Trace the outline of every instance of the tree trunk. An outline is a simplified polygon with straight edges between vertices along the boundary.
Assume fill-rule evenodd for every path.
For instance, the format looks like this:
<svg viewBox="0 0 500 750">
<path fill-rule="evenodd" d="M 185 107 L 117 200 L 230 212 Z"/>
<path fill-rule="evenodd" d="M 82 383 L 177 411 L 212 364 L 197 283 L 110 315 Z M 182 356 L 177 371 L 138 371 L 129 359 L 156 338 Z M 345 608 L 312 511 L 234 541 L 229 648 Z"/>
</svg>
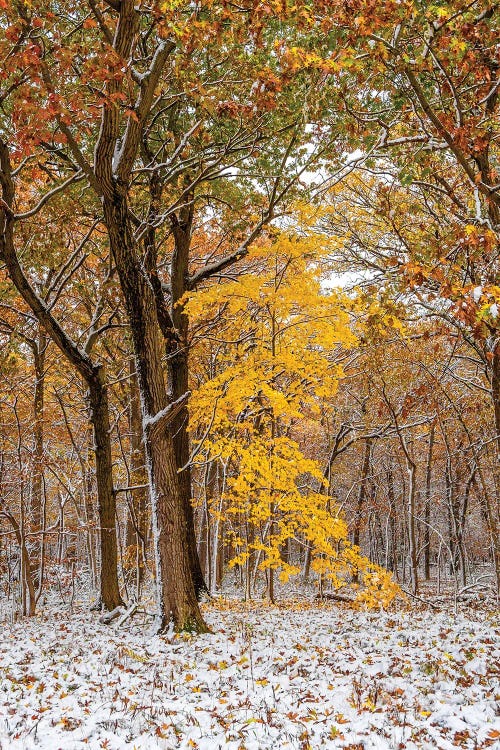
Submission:
<svg viewBox="0 0 500 750">
<path fill-rule="evenodd" d="M 93 501 L 93 480 L 91 468 L 91 455 L 93 454 L 92 439 L 92 431 L 89 426 L 86 432 L 86 445 L 85 454 L 81 459 L 81 463 L 83 479 L 83 506 L 86 529 L 86 540 L 89 565 L 91 573 L 92 587 L 97 588 L 99 576 L 97 562 L 97 547 L 95 539 L 96 520 L 95 513 L 95 504 Z"/>
<path fill-rule="evenodd" d="M 174 402 L 186 395 L 189 388 L 189 358 L 188 338 L 189 320 L 184 308 L 183 298 L 188 288 L 188 272 L 193 216 L 193 195 L 187 196 L 186 205 L 171 215 L 171 222 L 174 244 L 170 267 L 170 299 L 167 304 L 157 272 L 157 253 L 154 223 L 161 205 L 162 185 L 158 175 L 152 174 L 149 183 L 150 197 L 149 226 L 144 236 L 144 262 L 154 293 L 157 311 L 158 324 L 165 342 L 169 396 Z M 198 600 L 203 593 L 208 593 L 198 553 L 192 501 L 192 482 L 190 462 L 189 415 L 186 401 L 173 421 L 171 432 L 173 439 L 180 495 L 184 511 L 190 562 L 193 581 Z"/>
<path fill-rule="evenodd" d="M 406 452 L 407 468 L 409 480 L 408 491 L 408 534 L 409 554 L 410 568 L 412 591 L 414 595 L 418 595 L 419 586 L 418 577 L 418 563 L 416 533 L 415 510 L 416 482 L 416 466 L 414 462 L 410 457 L 408 452 Z"/>
<path fill-rule="evenodd" d="M 399 576 L 397 561 L 396 536 L 396 509 L 393 474 L 391 469 L 386 469 L 387 490 L 389 509 L 387 523 L 388 528 L 387 531 L 386 550 L 385 567 L 393 573 L 397 581 Z"/>
<path fill-rule="evenodd" d="M 304 542 L 305 546 L 305 557 L 304 561 L 302 579 L 305 584 L 309 581 L 311 564 L 312 558 L 312 543 L 308 540 L 306 538 Z"/>
<path fill-rule="evenodd" d="M 478 473 L 480 480 L 480 486 L 482 490 L 480 494 L 482 507 L 487 525 L 491 541 L 491 550 L 494 566 L 497 595 L 497 599 L 500 598 L 500 536 L 497 531 L 498 527 L 496 522 L 494 504 L 489 494 L 482 469 L 478 465 Z"/>
<path fill-rule="evenodd" d="M 146 276 L 136 253 L 129 217 L 127 202 L 124 196 L 115 191 L 112 199 L 105 197 L 103 202 L 111 249 L 116 263 L 131 329 L 142 405 L 146 462 L 150 485 L 160 621 L 160 630 L 166 629 L 172 619 L 176 629 L 206 632 L 207 628 L 199 609 L 193 581 L 185 509 L 180 489 L 175 450 L 171 429 L 173 417 L 177 416 L 174 406 L 167 396 L 162 360 L 163 356 L 155 297 L 150 281 Z"/>
<path fill-rule="evenodd" d="M 491 385 L 491 389 L 494 411 L 494 418 L 496 438 L 496 461 L 493 468 L 496 480 L 495 483 L 496 490 L 494 504 L 488 497 L 487 506 L 488 522 L 490 534 L 492 539 L 492 551 L 494 562 L 497 592 L 497 597 L 500 597 L 500 535 L 499 531 L 500 519 L 500 507 L 498 489 L 500 485 L 500 345 L 497 344 L 493 353 Z"/>
<path fill-rule="evenodd" d="M 451 455 L 447 448 L 447 455 L 445 473 L 445 483 L 447 499 L 448 523 L 448 545 L 450 558 L 449 561 L 450 573 L 453 575 L 456 585 L 457 581 L 457 563 L 458 559 L 457 546 L 458 536 L 457 538 L 456 499 L 457 489 L 454 484 L 452 473 Z"/>
<path fill-rule="evenodd" d="M 372 443 L 371 439 L 365 440 L 365 446 L 360 483 L 353 525 L 353 545 L 359 548 L 362 522 L 362 514 L 367 495 L 367 483 L 370 470 Z M 359 573 L 356 571 L 353 576 L 353 583 L 359 583 Z"/>
<path fill-rule="evenodd" d="M 139 598 L 144 576 L 147 554 L 147 537 L 148 533 L 147 516 L 147 488 L 142 486 L 146 484 L 146 475 L 140 397 L 139 389 L 135 372 L 135 364 L 132 358 L 130 364 L 130 399 L 129 418 L 130 440 L 130 477 L 131 485 L 138 488 L 130 491 L 130 506 L 127 520 L 126 543 L 127 547 L 135 547 L 136 555 L 136 588 L 137 600 Z"/>
<path fill-rule="evenodd" d="M 192 485 L 191 468 L 189 464 L 190 453 L 188 427 L 189 423 L 189 416 L 187 406 L 185 404 L 172 424 L 172 430 L 177 470 L 179 471 L 179 485 L 186 524 L 191 570 L 197 598 L 208 591 L 205 581 L 197 549 L 193 507 L 192 502 Z M 180 349 L 169 359 L 169 366 L 172 388 L 172 397 L 174 402 L 183 397 L 188 391 L 188 351 Z"/>
<path fill-rule="evenodd" d="M 189 359 L 188 336 L 189 320 L 181 300 L 187 291 L 188 267 L 193 215 L 192 204 L 179 211 L 179 218 L 173 214 L 172 225 L 174 240 L 174 250 L 171 263 L 171 315 L 174 335 L 166 340 L 169 388 L 174 402 L 185 395 L 189 388 Z M 177 467 L 179 472 L 179 483 L 187 530 L 191 570 L 196 593 L 198 599 L 204 593 L 208 593 L 201 566 L 197 549 L 192 500 L 192 482 L 190 462 L 190 449 L 188 428 L 189 424 L 189 414 L 186 402 L 173 423 L 172 429 Z"/>
<path fill-rule="evenodd" d="M 203 572 L 208 585 L 209 593 L 212 589 L 212 528 L 210 508 L 216 493 L 217 475 L 217 463 L 214 461 L 208 461 L 205 468 L 204 475 L 204 490 L 203 503 L 200 509 L 199 519 L 198 553 Z"/>
<path fill-rule="evenodd" d="M 102 367 L 95 365 L 86 352 L 79 348 L 76 344 L 65 332 L 56 318 L 54 318 L 44 301 L 37 295 L 24 273 L 17 256 L 14 239 L 14 215 L 11 207 L 14 203 L 15 193 L 9 151 L 6 144 L 0 139 L 0 181 L 2 189 L 3 201 L 0 208 L 0 243 L 0 257 L 5 263 L 12 282 L 39 322 L 70 363 L 81 375 L 89 388 L 92 405 L 92 414 L 91 419 L 94 429 L 98 499 L 100 512 L 105 520 L 104 525 L 101 518 L 104 540 L 101 534 L 101 548 L 106 565 L 112 565 L 116 557 L 115 518 L 115 504 L 113 488 L 108 403 Z M 100 575 L 107 580 L 101 582 L 101 593 L 108 590 L 112 595 L 110 599 L 102 598 L 102 606 L 113 608 L 116 595 L 111 579 L 117 578 L 117 571 L 103 567 Z M 111 549 L 103 549 L 109 541 Z"/>
<path fill-rule="evenodd" d="M 497 344 L 493 353 L 493 357 L 491 365 L 491 391 L 494 413 L 494 419 L 497 453 L 497 461 L 500 465 L 500 345 Z"/>
<path fill-rule="evenodd" d="M 42 326 L 39 325 L 38 340 L 33 342 L 32 353 L 33 351 L 35 374 L 34 405 L 34 460 L 31 499 L 31 530 L 35 533 L 32 558 L 35 568 L 33 573 L 39 589 L 42 583 L 41 576 L 42 562 L 41 558 L 42 542 L 41 534 L 43 522 L 43 471 L 44 449 L 44 426 L 43 422 L 44 414 L 45 362 L 45 355 L 47 344 L 46 333 Z"/>
<path fill-rule="evenodd" d="M 99 367 L 94 378 L 88 381 L 90 410 L 90 417 L 93 428 L 99 520 L 100 524 L 100 543 L 101 561 L 100 594 L 101 604 L 110 611 L 123 604 L 118 584 L 116 522 L 116 501 L 112 477 L 112 461 L 108 399 L 104 370 Z"/>
<path fill-rule="evenodd" d="M 426 472 L 425 497 L 424 516 L 425 525 L 424 528 L 424 577 L 427 582 L 430 578 L 430 540 L 431 536 L 430 521 L 431 496 L 432 478 L 432 464 L 435 428 L 434 421 L 431 425 L 429 436 L 429 445 Z"/>
</svg>

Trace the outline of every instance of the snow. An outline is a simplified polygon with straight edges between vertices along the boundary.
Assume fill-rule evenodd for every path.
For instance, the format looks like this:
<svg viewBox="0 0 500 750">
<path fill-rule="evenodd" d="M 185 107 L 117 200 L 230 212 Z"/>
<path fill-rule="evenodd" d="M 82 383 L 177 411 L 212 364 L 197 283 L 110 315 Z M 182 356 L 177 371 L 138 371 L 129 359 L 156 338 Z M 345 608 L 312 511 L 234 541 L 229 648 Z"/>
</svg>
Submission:
<svg viewBox="0 0 500 750">
<path fill-rule="evenodd" d="M 154 415 L 149 415 L 144 412 L 143 423 L 144 429 L 150 428 L 175 411 L 176 407 L 180 406 L 188 399 L 192 392 L 188 391 Z"/>
<path fill-rule="evenodd" d="M 473 299 L 476 304 L 478 303 L 482 295 L 483 290 L 481 286 L 476 286 L 473 290 Z"/>
<path fill-rule="evenodd" d="M 292 603 L 285 607 L 270 607 L 262 603 L 245 605 L 227 599 L 205 607 L 205 615 L 215 633 L 196 637 L 184 635 L 150 636 L 150 619 L 140 614 L 120 628 L 100 625 L 95 615 L 82 610 L 71 615 L 51 613 L 3 627 L 0 645 L 0 747 L 4 750 L 106 748 L 112 749 L 161 750 L 184 748 L 245 750 L 329 748 L 362 748 L 369 750 L 432 748 L 500 748 L 500 718 L 498 714 L 500 646 L 498 617 L 487 610 L 452 613 L 413 609 L 389 613 L 363 612 L 345 606 Z"/>
<path fill-rule="evenodd" d="M 344 162 L 344 166 L 349 166 L 359 161 L 367 155 L 360 149 L 357 149 L 345 155 Z"/>
</svg>

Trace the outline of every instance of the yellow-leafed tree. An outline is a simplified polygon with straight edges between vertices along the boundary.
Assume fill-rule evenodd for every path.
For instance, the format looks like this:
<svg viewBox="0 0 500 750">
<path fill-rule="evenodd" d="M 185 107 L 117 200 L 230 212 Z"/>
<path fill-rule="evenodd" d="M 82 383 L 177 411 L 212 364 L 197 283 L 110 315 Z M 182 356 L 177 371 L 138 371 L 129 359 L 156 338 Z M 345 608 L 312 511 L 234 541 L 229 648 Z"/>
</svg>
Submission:
<svg viewBox="0 0 500 750">
<path fill-rule="evenodd" d="M 327 290 L 322 280 L 330 247 L 318 233 L 300 234 L 281 231 L 252 249 L 247 259 L 247 270 L 238 277 L 192 294 L 186 306 L 195 330 L 212 329 L 217 320 L 217 371 L 193 392 L 190 408 L 196 459 L 201 464 L 217 460 L 223 468 L 222 496 L 212 503 L 211 512 L 224 520 L 229 530 L 234 553 L 229 565 L 239 565 L 244 571 L 247 595 L 256 570 L 267 570 L 267 595 L 273 600 L 275 570 L 282 582 L 301 571 L 287 553 L 289 540 L 312 546 L 314 570 L 332 580 L 336 589 L 345 585 L 347 573 L 357 570 L 366 573 L 364 599 L 380 604 L 391 600 L 397 591 L 389 575 L 359 555 L 358 549 L 348 543 L 346 522 L 332 501 L 320 462 L 307 457 L 297 439 L 296 425 L 319 420 L 321 403 L 334 397 L 342 370 L 337 352 L 357 346 L 349 315 L 354 303 L 337 289 Z"/>
</svg>

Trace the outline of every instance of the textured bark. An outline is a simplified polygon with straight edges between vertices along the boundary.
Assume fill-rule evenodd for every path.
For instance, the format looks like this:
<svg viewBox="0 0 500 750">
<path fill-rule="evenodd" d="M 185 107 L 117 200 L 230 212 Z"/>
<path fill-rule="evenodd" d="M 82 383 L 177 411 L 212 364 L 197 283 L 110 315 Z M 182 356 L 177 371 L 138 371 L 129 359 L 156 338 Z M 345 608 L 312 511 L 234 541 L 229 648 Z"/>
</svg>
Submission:
<svg viewBox="0 0 500 750">
<path fill-rule="evenodd" d="M 481 502 L 481 506 L 487 526 L 491 542 L 491 551 L 493 559 L 495 572 L 495 578 L 497 594 L 497 599 L 500 599 L 500 536 L 497 531 L 498 527 L 496 520 L 495 513 L 494 502 L 489 493 L 482 469 L 479 466 L 477 472 L 479 477 L 478 492 Z"/>
<path fill-rule="evenodd" d="M 187 205 L 171 215 L 171 222 L 174 245 L 170 266 L 170 297 L 167 302 L 158 274 L 155 222 L 160 210 L 163 186 L 158 175 L 154 172 L 149 179 L 150 203 L 148 213 L 148 227 L 144 234 L 144 262 L 154 293 L 159 326 L 164 339 L 167 367 L 168 392 L 173 402 L 183 397 L 189 390 L 189 359 L 188 337 L 189 321 L 181 299 L 188 290 L 188 272 L 193 216 L 193 194 L 186 198 Z M 172 434 L 179 480 L 179 488 L 183 505 L 187 530 L 191 570 L 197 598 L 208 592 L 199 558 L 192 502 L 192 482 L 190 462 L 189 419 L 187 404 L 183 404 L 172 426 Z M 142 143 L 143 159 L 147 164 L 155 157 L 148 152 L 146 143 Z"/>
<path fill-rule="evenodd" d="M 157 574 L 158 600 L 160 615 L 160 629 L 165 629 L 172 619 L 177 630 L 207 631 L 199 608 L 191 572 L 187 526 L 184 506 L 180 490 L 175 451 L 168 414 L 169 404 L 162 361 L 163 351 L 154 292 L 137 256 L 130 223 L 126 196 L 115 191 L 111 200 L 104 197 L 104 213 L 112 251 L 116 264 L 124 297 L 131 330 L 142 403 L 146 461 L 149 475 L 152 504 L 152 518 Z"/>
<path fill-rule="evenodd" d="M 44 329 L 40 327 L 38 339 L 32 349 L 34 357 L 35 374 L 34 407 L 34 465 L 31 502 L 32 526 L 33 532 L 40 532 L 42 524 L 43 484 L 44 425 L 43 427 L 44 405 L 45 363 L 45 353 L 47 342 Z"/>
<path fill-rule="evenodd" d="M 435 429 L 435 424 L 432 423 L 429 436 L 429 446 L 426 470 L 425 500 L 424 513 L 424 519 L 425 523 L 424 530 L 424 576 L 425 580 L 430 580 L 430 574 L 430 517 L 432 474 L 432 462 L 434 441 Z"/>
<path fill-rule="evenodd" d="M 104 371 L 99 367 L 94 378 L 88 382 L 91 422 L 93 427 L 98 507 L 100 527 L 100 547 L 101 561 L 100 594 L 101 602 L 109 611 L 123 604 L 119 589 L 117 570 L 118 559 L 116 529 L 116 501 L 113 484 L 112 473 L 112 458 L 110 438 L 110 426 L 108 400 Z"/>
<path fill-rule="evenodd" d="M 127 521 L 126 541 L 127 547 L 136 547 L 136 592 L 139 597 L 144 576 L 146 560 L 147 532 L 147 490 L 144 486 L 146 482 L 146 474 L 141 410 L 139 389 L 135 372 L 135 364 L 131 359 L 130 402 L 129 417 L 130 439 L 130 475 L 131 485 L 137 488 L 130 491 L 130 506 Z"/>
<path fill-rule="evenodd" d="M 189 436 L 188 431 L 189 420 L 188 409 L 185 405 L 173 424 L 172 429 L 176 461 L 179 472 L 179 486 L 188 535 L 188 543 L 191 569 L 196 593 L 198 599 L 203 593 L 208 591 L 203 574 L 197 549 L 192 498 L 192 485 L 191 468 L 189 464 L 190 452 Z M 180 351 L 169 361 L 172 381 L 172 392 L 174 402 L 188 391 L 188 356 L 187 351 Z"/>
<path fill-rule="evenodd" d="M 128 195 L 131 172 L 138 153 L 145 122 L 150 112 L 159 78 L 175 43 L 168 40 L 158 40 L 149 68 L 141 77 L 133 117 L 129 115 L 123 128 L 123 112 L 115 103 L 115 98 L 122 94 L 123 80 L 111 77 L 106 84 L 107 101 L 103 108 L 99 135 L 96 145 L 91 183 L 101 197 L 111 250 L 117 268 L 131 330 L 142 405 L 145 451 L 152 503 L 152 520 L 157 571 L 158 599 L 161 629 L 167 627 L 172 619 L 176 629 L 207 630 L 199 609 L 191 573 L 187 531 L 167 408 L 171 402 L 167 394 L 163 365 L 163 352 L 157 306 L 157 299 L 150 276 L 138 253 L 130 222 Z M 134 53 L 140 16 L 133 0 L 122 0 L 116 7 L 118 15 L 113 42 L 114 53 L 127 65 Z"/>
<path fill-rule="evenodd" d="M 171 337 L 166 339 L 169 387 L 174 401 L 183 396 L 189 390 L 189 362 L 188 333 L 189 321 L 181 301 L 187 289 L 189 252 L 191 240 L 191 230 L 193 218 L 192 205 L 179 212 L 179 217 L 174 217 L 172 223 L 174 238 L 174 249 L 171 265 L 171 307 L 170 312 L 173 325 Z M 172 428 L 176 460 L 179 473 L 179 484 L 188 536 L 190 562 L 196 594 L 198 598 L 204 593 L 208 592 L 201 566 L 197 548 L 192 499 L 192 480 L 190 463 L 190 446 L 188 429 L 189 423 L 189 413 L 186 405 L 176 418 Z"/>
</svg>

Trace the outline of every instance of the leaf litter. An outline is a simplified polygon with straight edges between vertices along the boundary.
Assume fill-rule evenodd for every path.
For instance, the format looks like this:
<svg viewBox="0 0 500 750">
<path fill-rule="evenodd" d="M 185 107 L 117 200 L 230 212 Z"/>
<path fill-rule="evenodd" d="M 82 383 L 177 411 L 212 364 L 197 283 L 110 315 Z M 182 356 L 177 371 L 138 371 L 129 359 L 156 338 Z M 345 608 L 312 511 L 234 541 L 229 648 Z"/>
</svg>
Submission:
<svg viewBox="0 0 500 750">
<path fill-rule="evenodd" d="M 4 626 L 0 643 L 0 750 L 84 750 L 170 750 L 187 748 L 241 750 L 343 748 L 354 750 L 411 750 L 415 748 L 500 749 L 500 633 L 498 616 L 485 610 L 470 610 L 457 614 L 411 610 L 387 613 L 365 612 L 334 604 L 301 606 L 295 603 L 280 607 L 221 600 L 206 606 L 205 614 L 215 633 L 196 637 L 186 635 L 152 636 L 149 623 L 136 617 L 121 628 L 105 626 L 84 610 L 68 616 L 54 613 Z"/>
</svg>

